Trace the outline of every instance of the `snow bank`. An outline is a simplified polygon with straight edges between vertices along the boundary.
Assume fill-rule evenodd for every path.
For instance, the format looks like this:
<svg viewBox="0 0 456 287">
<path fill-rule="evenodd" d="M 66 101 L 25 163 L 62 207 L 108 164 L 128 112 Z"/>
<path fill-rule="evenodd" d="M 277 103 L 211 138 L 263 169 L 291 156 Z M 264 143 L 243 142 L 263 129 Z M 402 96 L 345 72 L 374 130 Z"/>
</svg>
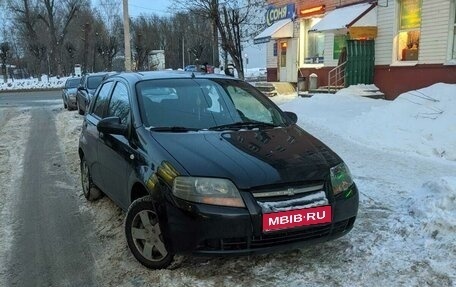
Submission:
<svg viewBox="0 0 456 287">
<path fill-rule="evenodd" d="M 0 90 L 13 90 L 44 89 L 54 89 L 63 88 L 65 83 L 68 78 L 67 77 L 63 78 L 52 77 L 48 79 L 47 76 L 43 75 L 41 81 L 35 78 L 30 79 L 26 79 L 16 80 L 9 79 L 7 83 L 0 81 Z"/>
<path fill-rule="evenodd" d="M 417 192 L 411 200 L 409 211 L 424 222 L 426 230 L 436 236 L 437 233 L 444 234 L 454 234 L 456 230 L 456 177 L 444 177 L 437 181 L 430 181 L 424 184 L 421 189 Z"/>
<path fill-rule="evenodd" d="M 282 106 L 282 109 L 296 112 L 304 128 L 307 122 L 316 123 L 343 136 L 352 140 L 366 145 L 393 151 L 412 153 L 456 161 L 456 85 L 439 83 L 421 90 L 406 92 L 393 101 L 377 100 L 343 94 L 331 95 L 316 95 L 309 99 L 297 99 Z"/>
</svg>

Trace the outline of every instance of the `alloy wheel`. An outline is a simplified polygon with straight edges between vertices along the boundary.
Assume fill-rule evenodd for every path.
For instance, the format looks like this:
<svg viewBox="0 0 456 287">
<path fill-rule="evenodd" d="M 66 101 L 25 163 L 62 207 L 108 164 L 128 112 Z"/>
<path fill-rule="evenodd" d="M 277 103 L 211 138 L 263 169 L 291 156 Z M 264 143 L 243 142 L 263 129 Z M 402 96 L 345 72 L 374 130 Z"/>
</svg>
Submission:
<svg viewBox="0 0 456 287">
<path fill-rule="evenodd" d="M 161 261 L 169 254 L 164 244 L 158 220 L 156 213 L 151 210 L 142 210 L 136 214 L 132 222 L 131 235 L 136 248 L 141 255 L 148 260 L 153 261 Z"/>
</svg>

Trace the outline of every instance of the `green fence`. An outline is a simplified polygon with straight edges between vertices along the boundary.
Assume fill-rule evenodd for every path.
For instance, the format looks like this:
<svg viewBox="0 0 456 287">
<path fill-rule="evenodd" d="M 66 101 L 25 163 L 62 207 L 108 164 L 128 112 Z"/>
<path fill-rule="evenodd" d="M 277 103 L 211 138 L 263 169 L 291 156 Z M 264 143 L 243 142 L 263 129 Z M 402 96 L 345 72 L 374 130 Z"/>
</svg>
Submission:
<svg viewBox="0 0 456 287">
<path fill-rule="evenodd" d="M 375 54 L 375 47 L 374 40 L 347 40 L 347 60 L 346 73 L 345 86 L 348 87 L 349 85 L 362 84 L 372 84 L 374 76 Z"/>
</svg>

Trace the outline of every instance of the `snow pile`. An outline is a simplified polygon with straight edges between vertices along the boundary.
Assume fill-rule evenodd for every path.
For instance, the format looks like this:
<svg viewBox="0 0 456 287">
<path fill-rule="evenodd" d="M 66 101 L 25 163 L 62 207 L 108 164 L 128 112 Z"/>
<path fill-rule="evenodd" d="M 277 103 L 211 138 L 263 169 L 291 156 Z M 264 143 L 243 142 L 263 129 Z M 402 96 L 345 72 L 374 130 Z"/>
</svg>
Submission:
<svg viewBox="0 0 456 287">
<path fill-rule="evenodd" d="M 5 90 L 22 90 L 43 89 L 54 89 L 63 88 L 65 83 L 68 78 L 67 77 L 63 78 L 59 78 L 55 77 L 48 78 L 47 76 L 43 75 L 40 82 L 37 78 L 15 80 L 9 79 L 7 83 L 0 81 L 0 91 Z"/>
<path fill-rule="evenodd" d="M 265 68 L 248 68 L 247 70 L 246 68 L 244 74 L 245 78 L 262 78 L 260 77 L 266 78 L 267 74 L 267 69 Z"/>
<path fill-rule="evenodd" d="M 366 145 L 392 151 L 412 153 L 456 161 L 456 85 L 439 83 L 423 89 L 402 94 L 394 101 L 377 100 L 347 95 L 316 95 L 309 99 L 297 99 L 282 106 L 282 109 L 296 112 L 304 128 L 309 123 L 317 124 L 344 137 Z"/>
<path fill-rule="evenodd" d="M 346 88 L 340 90 L 335 94 L 340 95 L 348 95 L 367 96 L 381 96 L 385 95 L 379 90 L 379 88 L 372 84 L 371 85 L 359 84 L 357 85 L 352 85 Z"/>
<path fill-rule="evenodd" d="M 410 212 L 424 221 L 426 230 L 433 234 L 434 238 L 438 233 L 452 235 L 456 232 L 456 177 L 445 177 L 437 181 L 430 181 L 424 184 L 420 190 L 415 194 L 411 201 Z"/>
</svg>

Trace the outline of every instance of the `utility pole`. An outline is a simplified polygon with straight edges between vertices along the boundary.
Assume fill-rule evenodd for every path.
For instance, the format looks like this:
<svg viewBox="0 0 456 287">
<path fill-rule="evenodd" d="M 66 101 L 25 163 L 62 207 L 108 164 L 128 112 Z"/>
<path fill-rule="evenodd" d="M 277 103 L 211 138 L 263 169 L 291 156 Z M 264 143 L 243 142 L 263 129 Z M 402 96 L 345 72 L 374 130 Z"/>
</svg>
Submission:
<svg viewBox="0 0 456 287">
<path fill-rule="evenodd" d="M 182 37 L 182 69 L 185 69 L 185 39 L 186 38 Z"/>
<path fill-rule="evenodd" d="M 125 59 L 125 70 L 127 71 L 131 71 L 131 56 L 130 35 L 130 24 L 129 19 L 128 4 L 128 0 L 123 0 L 123 12 L 124 32 L 124 39 Z"/>
<path fill-rule="evenodd" d="M 88 72 L 88 51 L 89 45 L 88 38 L 91 28 L 90 22 L 89 24 L 88 22 L 83 25 L 84 38 L 83 39 L 84 43 L 83 50 L 84 48 L 83 59 L 83 72 L 84 74 Z M 48 54 L 48 67 L 49 65 L 49 52 Z"/>
<path fill-rule="evenodd" d="M 212 64 L 216 67 L 220 66 L 219 59 L 219 54 L 218 35 L 218 29 L 216 23 L 215 17 L 220 17 L 218 16 L 219 12 L 219 4 L 218 0 L 212 0 L 213 13 L 212 26 L 212 34 L 213 38 L 212 49 Z"/>
</svg>

